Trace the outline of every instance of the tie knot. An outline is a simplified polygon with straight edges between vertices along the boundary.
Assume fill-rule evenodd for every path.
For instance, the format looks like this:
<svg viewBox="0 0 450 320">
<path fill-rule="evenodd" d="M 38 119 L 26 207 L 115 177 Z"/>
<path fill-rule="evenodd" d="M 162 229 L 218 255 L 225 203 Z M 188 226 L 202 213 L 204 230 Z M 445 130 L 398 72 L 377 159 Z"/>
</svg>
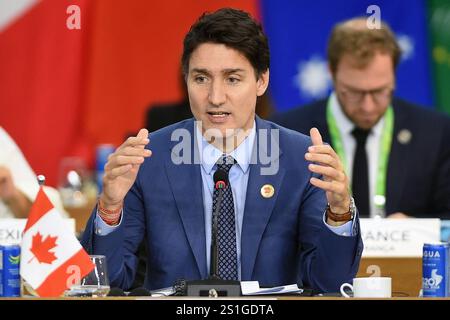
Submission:
<svg viewBox="0 0 450 320">
<path fill-rule="evenodd" d="M 222 155 L 216 163 L 217 164 L 217 168 L 224 171 L 228 173 L 233 165 L 236 163 L 236 160 L 231 156 Z"/>
<path fill-rule="evenodd" d="M 370 132 L 370 129 L 368 130 L 355 127 L 351 132 L 358 144 L 364 144 L 365 146 L 365 143 Z"/>
</svg>

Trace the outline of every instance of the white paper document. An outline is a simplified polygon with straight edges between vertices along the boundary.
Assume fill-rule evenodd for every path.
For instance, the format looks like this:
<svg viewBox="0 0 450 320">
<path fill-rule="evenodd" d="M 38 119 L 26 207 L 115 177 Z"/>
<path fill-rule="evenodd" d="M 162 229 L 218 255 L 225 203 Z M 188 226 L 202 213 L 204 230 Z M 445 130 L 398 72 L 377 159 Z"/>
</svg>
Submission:
<svg viewBox="0 0 450 320">
<path fill-rule="evenodd" d="M 297 284 L 294 284 L 269 288 L 260 288 L 258 281 L 241 281 L 241 287 L 242 295 L 263 295 L 278 294 L 295 293 L 299 294 L 303 292 L 303 289 L 298 288 Z"/>
</svg>

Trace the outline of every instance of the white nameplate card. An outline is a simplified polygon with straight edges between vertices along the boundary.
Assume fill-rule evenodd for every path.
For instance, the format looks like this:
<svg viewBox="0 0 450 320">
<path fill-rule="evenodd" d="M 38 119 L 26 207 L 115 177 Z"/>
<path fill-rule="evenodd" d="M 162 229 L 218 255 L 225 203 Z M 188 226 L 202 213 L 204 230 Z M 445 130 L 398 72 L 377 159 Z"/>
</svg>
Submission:
<svg viewBox="0 0 450 320">
<path fill-rule="evenodd" d="M 13 244 L 20 244 L 22 240 L 22 234 L 26 224 L 27 219 L 0 219 L 0 245 Z M 75 219 L 72 218 L 68 219 L 64 219 L 65 224 L 66 223 L 68 230 L 72 231 L 75 235 Z"/>
<path fill-rule="evenodd" d="M 364 245 L 363 257 L 422 257 L 423 243 L 436 243 L 440 241 L 440 219 L 376 219 L 360 219 L 361 233 Z"/>
</svg>

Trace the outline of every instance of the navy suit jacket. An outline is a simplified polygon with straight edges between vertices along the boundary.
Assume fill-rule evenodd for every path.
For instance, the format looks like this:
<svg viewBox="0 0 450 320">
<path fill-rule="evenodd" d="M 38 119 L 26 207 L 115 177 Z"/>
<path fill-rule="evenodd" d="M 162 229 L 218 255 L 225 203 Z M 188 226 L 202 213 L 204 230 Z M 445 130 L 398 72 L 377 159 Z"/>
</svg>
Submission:
<svg viewBox="0 0 450 320">
<path fill-rule="evenodd" d="M 450 219 L 450 118 L 445 115 L 411 104 L 399 99 L 394 99 L 392 104 L 394 111 L 394 131 L 388 163 L 386 194 L 386 211 L 388 215 L 397 212 L 402 212 L 415 217 Z M 331 143 L 328 126 L 326 120 L 326 110 L 327 100 L 321 100 L 310 105 L 294 109 L 273 116 L 271 120 L 281 125 L 302 133 L 308 133 L 310 128 L 316 126 L 322 134 L 324 141 Z M 403 130 L 407 130 L 412 134 L 409 143 L 401 143 L 398 138 L 398 134 Z"/>
<path fill-rule="evenodd" d="M 309 137 L 256 118 L 257 134 L 255 144 L 272 129 L 279 129 L 279 172 L 274 175 L 260 175 L 260 169 L 265 166 L 260 161 L 250 164 L 250 168 L 242 230 L 241 249 L 241 280 L 257 280 L 263 285 L 273 286 L 296 283 L 322 291 L 338 291 L 341 284 L 350 281 L 357 272 L 363 247 L 359 230 L 359 220 L 355 222 L 355 236 L 340 236 L 331 231 L 323 222 L 326 200 L 325 193 L 309 183 L 311 175 L 303 156 L 312 142 Z M 135 183 L 125 198 L 122 221 L 115 231 L 105 236 L 97 235 L 94 231 L 94 210 L 83 235 L 82 244 L 89 253 L 104 254 L 107 258 L 111 285 L 127 289 L 132 285 L 136 270 L 137 260 L 136 251 L 145 235 L 148 249 L 147 271 L 145 285 L 149 290 L 172 286 L 177 279 L 195 280 L 207 278 L 206 246 L 201 172 L 201 164 L 174 164 L 172 156 L 177 158 L 176 146 L 180 141 L 171 141 L 171 134 L 176 129 L 184 129 L 192 138 L 190 144 L 192 151 L 196 146 L 194 136 L 194 119 L 188 119 L 150 134 L 149 148 L 154 152 L 141 166 Z M 276 191 L 272 198 L 263 198 L 260 191 L 264 184 L 271 184 Z M 263 145 L 261 152 L 271 150 Z"/>
</svg>

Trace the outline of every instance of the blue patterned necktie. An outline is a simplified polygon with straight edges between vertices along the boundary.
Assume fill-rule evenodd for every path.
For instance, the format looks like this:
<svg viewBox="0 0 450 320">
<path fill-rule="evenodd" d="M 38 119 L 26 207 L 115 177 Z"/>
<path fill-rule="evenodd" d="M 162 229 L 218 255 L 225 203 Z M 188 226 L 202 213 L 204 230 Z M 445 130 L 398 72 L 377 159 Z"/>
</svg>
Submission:
<svg viewBox="0 0 450 320">
<path fill-rule="evenodd" d="M 237 269 L 237 260 L 236 237 L 234 204 L 231 186 L 229 182 L 223 191 L 223 195 L 218 220 L 218 274 L 221 279 L 226 280 L 237 280 L 238 276 Z M 235 160 L 230 156 L 226 157 L 224 154 L 217 162 L 217 170 L 223 170 L 228 174 L 231 168 L 235 164 Z M 214 189 L 213 198 L 213 212 L 215 212 L 219 193 L 219 189 Z"/>
</svg>

